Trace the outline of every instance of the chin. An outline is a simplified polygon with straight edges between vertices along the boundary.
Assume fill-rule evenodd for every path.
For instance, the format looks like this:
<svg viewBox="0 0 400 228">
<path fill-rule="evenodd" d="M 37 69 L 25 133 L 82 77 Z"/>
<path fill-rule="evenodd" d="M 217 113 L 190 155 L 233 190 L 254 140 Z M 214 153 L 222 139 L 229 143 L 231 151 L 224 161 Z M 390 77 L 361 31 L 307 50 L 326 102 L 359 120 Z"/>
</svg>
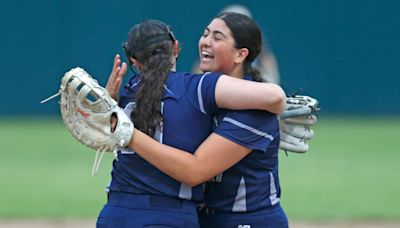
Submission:
<svg viewBox="0 0 400 228">
<path fill-rule="evenodd" d="M 205 72 L 210 72 L 210 68 L 209 67 L 205 67 L 200 65 L 200 68 L 199 66 L 200 71 Z"/>
<path fill-rule="evenodd" d="M 215 71 L 211 66 L 205 65 L 200 65 L 199 68 L 202 72 L 214 72 Z"/>
</svg>

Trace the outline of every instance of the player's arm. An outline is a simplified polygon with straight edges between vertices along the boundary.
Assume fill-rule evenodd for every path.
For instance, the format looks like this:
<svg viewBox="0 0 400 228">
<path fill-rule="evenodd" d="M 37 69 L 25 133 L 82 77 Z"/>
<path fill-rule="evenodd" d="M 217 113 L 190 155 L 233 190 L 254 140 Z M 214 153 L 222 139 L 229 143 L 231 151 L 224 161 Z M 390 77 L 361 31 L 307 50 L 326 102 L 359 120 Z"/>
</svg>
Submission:
<svg viewBox="0 0 400 228">
<path fill-rule="evenodd" d="M 213 133 L 201 144 L 194 154 L 160 143 L 137 129 L 135 129 L 132 140 L 128 146 L 142 157 L 163 172 L 175 179 L 190 186 L 194 186 L 204 182 L 231 167 L 251 152 L 251 149 L 238 144 L 227 139 L 217 134 Z"/>
<path fill-rule="evenodd" d="M 252 109 L 256 109 L 265 110 L 277 114 L 281 114 L 284 110 L 286 99 L 286 95 L 282 88 L 278 85 L 271 83 L 262 83 L 239 79 L 224 75 L 218 79 L 215 90 L 215 99 L 218 107 L 235 110 Z"/>
</svg>

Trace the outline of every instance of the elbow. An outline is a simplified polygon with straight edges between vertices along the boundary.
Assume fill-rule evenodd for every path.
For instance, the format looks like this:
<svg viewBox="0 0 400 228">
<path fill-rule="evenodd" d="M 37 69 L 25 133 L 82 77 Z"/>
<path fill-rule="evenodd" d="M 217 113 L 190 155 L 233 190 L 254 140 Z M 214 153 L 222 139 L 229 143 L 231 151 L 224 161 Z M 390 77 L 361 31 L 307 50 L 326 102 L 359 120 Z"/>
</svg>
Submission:
<svg viewBox="0 0 400 228">
<path fill-rule="evenodd" d="M 278 97 L 276 103 L 277 101 L 277 109 L 275 114 L 279 115 L 280 114 L 285 110 L 286 102 L 286 96 L 284 92 L 283 91 L 282 89 L 282 91 L 283 93 Z"/>
<path fill-rule="evenodd" d="M 193 168 L 190 172 L 186 172 L 184 176 L 180 179 L 181 182 L 191 187 L 193 187 L 203 183 L 209 179 L 211 178 L 206 175 L 209 175 L 205 173 L 200 170 L 194 170 Z"/>
<path fill-rule="evenodd" d="M 181 182 L 191 187 L 193 187 L 203 183 L 204 181 L 205 183 L 205 180 L 199 176 L 193 176 L 189 178 L 188 178 Z"/>
<path fill-rule="evenodd" d="M 273 96 L 268 99 L 270 99 L 269 102 L 270 102 L 269 107 L 273 107 L 268 111 L 270 111 L 275 114 L 279 115 L 280 114 L 284 111 L 286 103 L 286 95 L 282 88 L 280 86 L 276 85 L 276 87 Z"/>
<path fill-rule="evenodd" d="M 183 182 L 184 184 L 190 187 L 194 187 L 204 182 Z"/>
</svg>

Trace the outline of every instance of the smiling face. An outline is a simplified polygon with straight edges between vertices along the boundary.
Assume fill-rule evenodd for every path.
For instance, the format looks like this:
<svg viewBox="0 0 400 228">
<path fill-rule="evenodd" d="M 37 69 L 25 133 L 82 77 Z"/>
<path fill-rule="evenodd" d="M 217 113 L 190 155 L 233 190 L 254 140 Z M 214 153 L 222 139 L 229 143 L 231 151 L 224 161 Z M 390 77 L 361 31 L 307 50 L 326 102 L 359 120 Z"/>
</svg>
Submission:
<svg viewBox="0 0 400 228">
<path fill-rule="evenodd" d="M 204 72 L 221 72 L 228 75 L 233 75 L 237 73 L 241 66 L 242 58 L 240 58 L 240 50 L 235 47 L 235 42 L 232 36 L 231 30 L 227 26 L 223 20 L 216 18 L 208 25 L 204 32 L 199 41 L 200 69 Z"/>
</svg>

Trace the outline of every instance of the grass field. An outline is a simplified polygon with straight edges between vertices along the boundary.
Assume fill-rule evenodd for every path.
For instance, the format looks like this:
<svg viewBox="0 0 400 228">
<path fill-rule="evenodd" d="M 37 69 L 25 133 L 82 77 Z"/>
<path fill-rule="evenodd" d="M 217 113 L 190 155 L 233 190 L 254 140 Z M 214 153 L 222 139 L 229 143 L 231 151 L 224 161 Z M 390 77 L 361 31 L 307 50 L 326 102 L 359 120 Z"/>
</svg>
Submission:
<svg viewBox="0 0 400 228">
<path fill-rule="evenodd" d="M 280 161 L 280 171 L 282 191 L 282 204 L 290 220 L 324 221 L 383 220 L 400 221 L 400 156 L 399 152 L 400 142 L 400 118 L 328 118 L 320 117 L 319 122 L 314 128 L 317 136 L 310 142 L 311 150 L 306 154 L 289 154 L 288 158 L 282 151 Z M 41 218 L 61 219 L 76 218 L 95 218 L 106 199 L 104 190 L 110 179 L 111 162 L 113 158 L 111 154 L 107 154 L 96 177 L 91 177 L 91 168 L 94 156 L 94 152 L 76 142 L 68 132 L 59 118 L 38 119 L 34 118 L 27 120 L 20 118 L 2 118 L 0 122 L 0 180 L 1 184 L 0 197 L 0 219 Z"/>
<path fill-rule="evenodd" d="M 311 143 L 311 150 L 306 154 L 289 154 L 289 157 L 281 156 L 280 165 L 283 193 L 282 200 L 289 217 L 304 219 L 319 220 L 400 220 L 400 179 L 399 175 L 400 167 L 400 119 L 396 118 L 382 119 L 326 119 L 320 118 L 320 122 L 315 126 L 316 136 Z"/>
</svg>

